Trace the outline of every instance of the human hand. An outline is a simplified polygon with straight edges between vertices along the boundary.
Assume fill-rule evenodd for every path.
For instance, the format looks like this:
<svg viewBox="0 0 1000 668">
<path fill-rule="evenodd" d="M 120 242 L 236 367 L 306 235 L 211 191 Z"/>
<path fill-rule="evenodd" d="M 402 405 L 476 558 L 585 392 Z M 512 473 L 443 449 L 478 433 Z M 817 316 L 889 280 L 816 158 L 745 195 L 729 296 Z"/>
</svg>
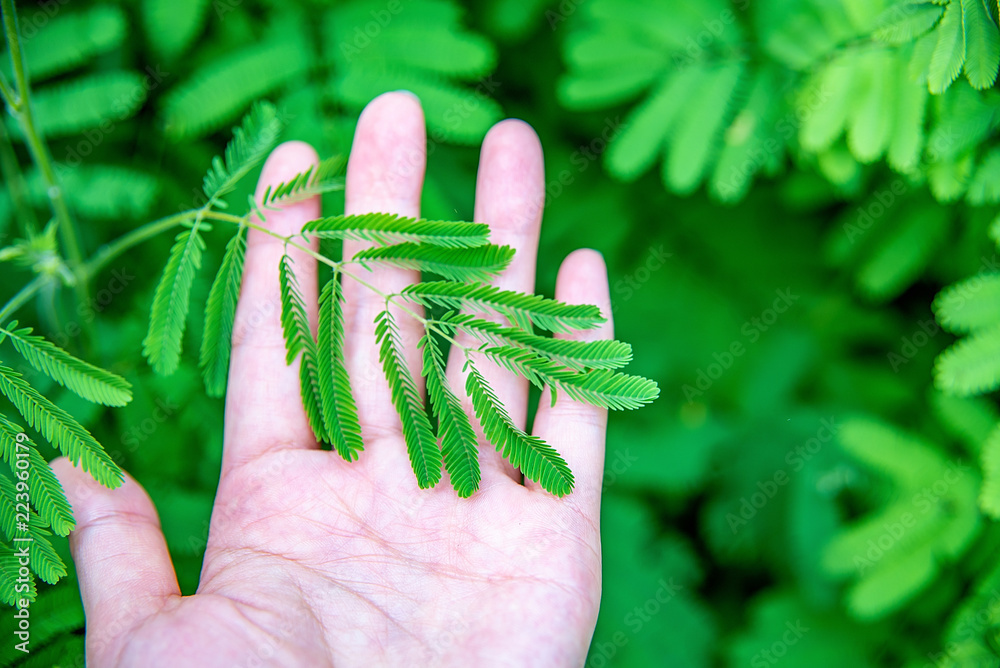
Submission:
<svg viewBox="0 0 1000 668">
<path fill-rule="evenodd" d="M 129 476 L 119 490 L 107 490 L 64 458 L 52 463 L 73 506 L 78 527 L 69 536 L 87 618 L 87 659 L 90 666 L 402 666 L 449 665 L 578 666 L 584 662 L 596 621 L 601 585 L 599 514 L 607 411 L 560 397 L 554 406 L 543 395 L 532 430 L 562 454 L 577 478 L 574 492 L 559 499 L 522 477 L 480 436 L 481 489 L 469 499 L 459 499 L 446 480 L 431 490 L 418 490 L 378 358 L 373 320 L 384 303 L 352 281 L 344 281 L 347 360 L 366 448 L 353 464 L 318 447 L 301 405 L 297 365 L 287 366 L 279 315 L 278 262 L 285 249 L 279 240 L 251 230 L 235 327 L 226 409 L 222 468 L 198 592 L 182 598 L 156 513 L 145 491 Z M 532 129 L 520 121 L 503 121 L 484 140 L 477 186 L 475 220 L 490 223 L 491 241 L 517 249 L 512 265 L 493 283 L 508 289 L 532 292 L 544 194 L 542 150 Z M 359 121 L 347 172 L 346 213 L 384 212 L 418 216 L 426 152 L 424 121 L 418 102 L 407 94 L 389 93 L 371 102 Z M 576 251 L 565 260 L 559 273 L 555 297 L 569 303 L 592 303 L 611 315 L 604 261 L 593 251 Z M 527 415 L 528 382 L 482 360 L 478 365 L 516 423 L 523 429 Z M 292 141 L 276 149 L 265 165 L 257 191 L 306 169 L 317 157 L 308 145 Z M 320 215 L 317 198 L 267 213 L 267 227 L 288 235 Z M 306 253 L 292 249 L 298 281 L 315 324 L 317 295 L 316 264 Z M 419 280 L 417 272 L 379 267 L 365 279 L 386 293 Z M 396 312 L 410 365 L 419 382 L 418 323 Z M 447 369 L 455 389 L 465 388 L 458 355 Z M 573 337 L 611 338 L 611 322 Z M 345 256 L 364 246 L 345 241 Z"/>
</svg>

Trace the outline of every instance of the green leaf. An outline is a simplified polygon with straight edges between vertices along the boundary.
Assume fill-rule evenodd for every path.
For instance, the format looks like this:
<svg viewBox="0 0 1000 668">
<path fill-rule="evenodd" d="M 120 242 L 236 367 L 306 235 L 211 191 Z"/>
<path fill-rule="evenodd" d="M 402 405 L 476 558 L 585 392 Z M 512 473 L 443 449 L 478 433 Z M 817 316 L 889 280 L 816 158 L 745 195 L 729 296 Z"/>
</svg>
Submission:
<svg viewBox="0 0 1000 668">
<path fill-rule="evenodd" d="M 409 458 L 420 488 L 434 487 L 441 478 L 442 456 L 416 385 L 408 369 L 402 350 L 397 328 L 389 311 L 382 311 L 376 317 L 376 339 L 380 346 L 379 355 L 391 392 L 392 400 L 401 421 L 402 434 L 407 447 Z"/>
<path fill-rule="evenodd" d="M 108 120 L 122 121 L 132 116 L 145 100 L 147 91 L 143 77 L 134 72 L 116 71 L 107 71 L 49 85 L 33 92 L 33 109 L 37 130 L 47 138 L 63 137 L 76 134 L 88 129 L 96 128 L 110 122 L 113 129 L 115 122 Z M 108 132 L 102 129 L 98 134 L 103 142 Z M 92 148 L 96 145 L 95 140 L 86 140 L 85 144 Z M 19 126 L 13 132 L 22 137 Z"/>
<path fill-rule="evenodd" d="M 688 98 L 701 81 L 701 69 L 689 67 L 668 75 L 657 89 L 627 117 L 621 134 L 611 142 L 606 154 L 606 165 L 612 174 L 625 181 L 634 180 L 648 169 L 665 148 L 665 143 L 680 113 L 685 109 Z"/>
<path fill-rule="evenodd" d="M 53 75 L 68 71 L 86 62 L 95 56 L 116 49 L 121 43 L 127 32 L 126 20 L 121 8 L 109 5 L 98 5 L 83 11 L 57 15 L 32 37 L 23 41 L 24 58 L 31 81 L 40 81 Z M 7 59 L 7 53 L 2 53 L 3 59 Z"/>
<path fill-rule="evenodd" d="M 21 469 L 16 466 L 16 461 L 26 453 L 28 465 L 27 471 L 31 500 L 41 519 L 50 526 L 57 535 L 66 536 L 75 526 L 71 507 L 59 482 L 48 463 L 39 452 L 37 447 L 20 429 L 0 414 L 0 456 L 8 465 L 15 474 Z"/>
<path fill-rule="evenodd" d="M 196 272 L 200 269 L 205 242 L 200 235 L 201 218 L 196 218 L 191 228 L 178 233 L 154 297 L 147 336 L 143 342 L 143 352 L 156 372 L 162 375 L 169 375 L 175 372 L 179 364 L 183 338 L 189 306 L 191 290 Z"/>
<path fill-rule="evenodd" d="M 168 59 L 173 59 L 180 55 L 189 47 L 204 25 L 208 8 L 211 4 L 210 0 L 143 0 L 141 5 L 144 28 L 155 51 Z"/>
<path fill-rule="evenodd" d="M 393 214 L 371 213 L 358 215 L 342 215 L 323 218 L 308 222 L 303 226 L 302 233 L 321 239 L 346 239 L 360 241 L 369 241 L 384 245 L 407 242 L 427 244 L 447 248 L 468 248 L 488 245 L 489 226 L 481 223 L 428 221 Z"/>
<path fill-rule="evenodd" d="M 470 361 L 467 366 L 466 389 L 486 437 L 506 459 L 526 477 L 539 483 L 544 489 L 557 496 L 564 496 L 573 490 L 574 478 L 564 459 L 553 448 L 540 438 L 527 434 L 515 426 L 499 400 L 482 375 Z"/>
<path fill-rule="evenodd" d="M 904 2 L 890 6 L 876 20 L 875 38 L 889 44 L 900 44 L 911 41 L 922 35 L 932 28 L 940 18 L 944 10 L 939 6 L 932 4 L 909 2 Z"/>
<path fill-rule="evenodd" d="M 453 308 L 467 308 L 491 310 L 510 319 L 512 323 L 529 333 L 534 325 L 553 332 L 566 332 L 597 327 L 605 321 L 596 306 L 567 304 L 535 295 L 504 290 L 485 284 L 442 281 L 429 281 L 410 285 L 403 289 L 401 295 L 425 306 L 441 305 Z"/>
<path fill-rule="evenodd" d="M 1000 273 L 975 276 L 943 290 L 936 298 L 933 305 L 937 319 L 946 330 L 956 333 L 969 333 L 1000 325 Z"/>
<path fill-rule="evenodd" d="M 939 389 L 961 396 L 965 396 L 993 391 L 1000 386 L 1000 328 L 991 328 L 979 332 L 955 344 L 938 357 L 935 369 L 935 384 Z"/>
<path fill-rule="evenodd" d="M 554 394 L 559 389 L 575 400 L 614 410 L 626 410 L 637 409 L 659 397 L 659 388 L 655 382 L 645 378 L 599 369 L 581 373 L 567 370 L 531 351 L 510 346 L 485 348 L 482 353 L 498 364 L 526 378 L 539 388 L 550 387 Z"/>
<path fill-rule="evenodd" d="M 274 187 L 268 185 L 262 198 L 262 205 L 266 207 L 278 204 L 286 204 L 304 200 L 312 196 L 328 192 L 337 191 L 344 189 L 344 182 L 343 173 L 346 166 L 346 159 L 341 156 L 334 156 L 308 168 L 305 172 L 298 173 L 293 178 Z"/>
<path fill-rule="evenodd" d="M 665 182 L 673 191 L 684 194 L 693 191 L 701 181 L 721 143 L 721 133 L 731 112 L 731 101 L 736 93 L 744 68 L 740 62 L 729 62 L 704 71 L 704 77 L 688 101 L 685 114 L 677 120 L 663 172 Z"/>
<path fill-rule="evenodd" d="M 467 498 L 479 488 L 481 477 L 478 455 L 478 439 L 470 420 L 461 403 L 449 386 L 446 377 L 443 357 L 432 336 L 427 333 L 418 344 L 423 353 L 423 375 L 426 379 L 427 391 L 434 414 L 438 421 L 437 437 L 440 442 L 445 467 L 454 488 L 460 497 Z"/>
<path fill-rule="evenodd" d="M 32 328 L 15 329 L 17 325 L 16 321 L 9 324 L 9 329 L 0 327 L 0 331 L 7 335 L 19 353 L 36 369 L 83 398 L 93 402 L 109 406 L 123 406 L 131 400 L 131 385 L 121 377 L 78 359 L 41 337 L 32 335 Z"/>
<path fill-rule="evenodd" d="M 632 349 L 628 344 L 613 340 L 579 341 L 538 336 L 517 328 L 507 327 L 488 321 L 462 315 L 458 315 L 447 319 L 442 319 L 447 325 L 454 326 L 493 346 L 506 346 L 511 345 L 529 350 L 543 357 L 576 371 L 582 372 L 588 369 L 617 369 L 626 365 L 632 360 Z"/>
<path fill-rule="evenodd" d="M 199 362 L 208 396 L 222 397 L 226 390 L 236 309 L 242 282 L 248 228 L 242 224 L 237 232 L 228 243 L 221 265 L 210 290 L 205 309 L 204 328 Z"/>
<path fill-rule="evenodd" d="M 966 35 L 963 17 L 962 1 L 954 0 L 946 7 L 944 15 L 936 30 L 937 42 L 930 61 L 928 73 L 928 86 L 931 94 L 942 94 L 960 74 L 966 55 Z"/>
<path fill-rule="evenodd" d="M 240 127 L 235 128 L 233 138 L 226 146 L 224 163 L 220 157 L 215 157 L 211 167 L 204 178 L 203 191 L 211 202 L 233 190 L 238 182 L 266 157 L 277 143 L 282 127 L 276 108 L 266 101 L 254 105 L 251 110 L 244 118 Z"/>
<path fill-rule="evenodd" d="M 928 94 L 927 86 L 912 80 L 908 75 L 905 63 L 897 61 L 897 71 L 895 77 L 895 93 L 896 99 L 894 121 L 887 153 L 887 161 L 895 170 L 906 173 L 915 170 L 919 164 L 924 144 L 924 125 Z"/>
<path fill-rule="evenodd" d="M 294 35 L 280 41 L 257 43 L 213 59 L 193 74 L 191 78 L 169 92 L 163 99 L 165 130 L 169 136 L 182 139 L 199 137 L 223 126 L 238 116 L 252 102 L 269 94 L 308 67 L 310 57 L 305 44 Z"/>
<path fill-rule="evenodd" d="M 992 205 L 1000 202 L 1000 149 L 994 148 L 987 153 L 977 169 L 969 185 L 967 193 L 967 201 L 974 206 Z"/>
<path fill-rule="evenodd" d="M 17 494 L 13 480 L 4 476 L 0 476 L 0 528 L 8 541 L 12 541 L 17 537 L 25 537 L 26 532 L 30 538 L 29 549 L 29 566 L 45 583 L 53 584 L 67 574 L 66 566 L 53 548 L 49 538 L 52 534 L 45 528 L 45 524 L 37 514 L 29 510 L 29 520 L 26 525 L 15 515 Z M 24 531 L 25 526 L 28 530 Z"/>
<path fill-rule="evenodd" d="M 40 432 L 44 438 L 54 445 L 75 464 L 92 474 L 97 481 L 109 488 L 116 488 L 123 482 L 123 473 L 91 434 L 68 413 L 55 405 L 25 382 L 20 374 L 0 363 L 0 393 L 7 397 L 30 426 Z"/>
<path fill-rule="evenodd" d="M 857 68 L 853 76 L 858 80 L 853 94 L 854 98 L 847 122 L 847 142 L 852 154 L 862 163 L 871 163 L 882 156 L 889 144 L 896 110 L 894 88 L 897 62 L 891 53 L 879 50 L 866 53 L 854 60 Z"/>
<path fill-rule="evenodd" d="M 364 446 L 356 406 L 347 371 L 344 349 L 345 334 L 344 329 L 343 298 L 337 271 L 320 293 L 317 351 L 320 396 L 326 431 L 335 449 L 347 461 L 356 460 Z"/>
<path fill-rule="evenodd" d="M 979 506 L 984 513 L 995 519 L 1000 519 L 1000 425 L 997 425 L 984 443 L 981 456 L 981 461 L 983 473 L 983 481 L 979 498 Z"/>
<path fill-rule="evenodd" d="M 969 82 L 976 89 L 983 90 L 991 87 L 996 79 L 1000 60 L 1000 33 L 983 0 L 961 0 L 963 11 L 966 41 L 964 71 Z"/>
<path fill-rule="evenodd" d="M 322 409 L 321 386 L 317 356 L 316 343 L 312 335 L 304 299 L 299 290 L 296 278 L 291 266 L 293 262 L 289 256 L 283 255 L 279 264 L 279 280 L 282 309 L 281 320 L 287 349 L 286 362 L 290 366 L 301 352 L 300 374 L 301 396 L 308 421 L 318 441 L 328 441 Z"/>
<path fill-rule="evenodd" d="M 352 261 L 366 266 L 370 264 L 387 264 L 398 267 L 433 273 L 453 281 L 486 281 L 501 273 L 509 264 L 514 255 L 514 249 L 508 246 L 484 245 L 471 248 L 449 248 L 427 244 L 403 243 L 398 245 L 376 247 L 360 251 L 353 256 Z"/>
</svg>

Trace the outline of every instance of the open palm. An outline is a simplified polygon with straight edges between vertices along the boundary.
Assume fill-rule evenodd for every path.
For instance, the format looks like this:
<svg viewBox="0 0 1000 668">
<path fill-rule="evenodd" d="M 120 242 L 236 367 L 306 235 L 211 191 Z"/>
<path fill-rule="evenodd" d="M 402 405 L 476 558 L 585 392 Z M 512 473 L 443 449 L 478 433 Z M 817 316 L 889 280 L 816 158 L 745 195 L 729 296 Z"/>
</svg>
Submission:
<svg viewBox="0 0 1000 668">
<path fill-rule="evenodd" d="M 378 360 L 373 320 L 385 302 L 352 280 L 345 281 L 346 354 L 366 446 L 358 462 L 349 463 L 317 446 L 301 406 L 297 368 L 287 366 L 279 319 L 278 262 L 285 249 L 279 240 L 251 230 L 233 341 L 221 475 L 198 593 L 182 598 L 155 511 L 143 489 L 130 477 L 120 490 L 107 491 L 64 459 L 52 463 L 74 507 L 78 525 L 70 537 L 86 612 L 89 666 L 397 666 L 452 665 L 573 666 L 584 662 L 600 600 L 599 510 L 606 412 L 561 397 L 554 406 L 543 396 L 532 430 L 562 453 L 576 476 L 576 491 L 561 500 L 525 480 L 481 438 L 482 488 L 469 499 L 460 499 L 445 481 L 432 490 L 418 490 Z M 490 224 L 492 241 L 516 247 L 517 257 L 496 285 L 532 292 L 544 191 L 541 148 L 531 128 L 518 121 L 504 121 L 484 141 L 477 189 L 476 220 Z M 416 99 L 394 92 L 372 101 L 359 122 L 347 174 L 346 213 L 384 212 L 418 216 L 426 152 L 423 115 Z M 610 312 L 606 272 L 598 253 L 578 250 L 561 267 L 556 297 L 566 302 L 596 303 L 606 316 Z M 278 148 L 265 165 L 258 192 L 303 170 L 317 158 L 310 146 L 292 142 Z M 482 360 L 479 364 L 517 425 L 525 426 L 528 395 L 526 382 Z M 319 215 L 319 201 L 306 201 L 269 214 L 267 225 L 284 235 Z M 315 264 L 305 253 L 290 252 L 314 323 L 317 297 Z M 364 278 L 384 292 L 395 292 L 420 277 L 402 269 L 379 269 Z M 418 323 L 397 313 L 412 372 L 419 381 Z M 453 388 L 464 388 L 457 356 L 448 366 Z M 585 336 L 610 339 L 609 323 Z M 345 256 L 364 247 L 347 241 Z"/>
</svg>

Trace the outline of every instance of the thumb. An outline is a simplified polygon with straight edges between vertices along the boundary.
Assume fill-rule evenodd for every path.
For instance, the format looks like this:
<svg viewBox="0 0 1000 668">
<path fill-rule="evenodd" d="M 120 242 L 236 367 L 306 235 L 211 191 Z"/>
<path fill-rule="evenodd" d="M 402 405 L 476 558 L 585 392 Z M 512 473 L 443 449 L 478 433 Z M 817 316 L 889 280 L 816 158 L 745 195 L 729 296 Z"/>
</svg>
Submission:
<svg viewBox="0 0 1000 668">
<path fill-rule="evenodd" d="M 70 547 L 77 571 L 87 623 L 87 665 L 113 665 L 125 636 L 141 622 L 162 609 L 171 597 L 181 595 L 156 511 L 146 491 L 128 473 L 121 488 L 109 491 L 63 456 L 50 463 L 73 508 L 77 527 L 69 535 Z"/>
</svg>

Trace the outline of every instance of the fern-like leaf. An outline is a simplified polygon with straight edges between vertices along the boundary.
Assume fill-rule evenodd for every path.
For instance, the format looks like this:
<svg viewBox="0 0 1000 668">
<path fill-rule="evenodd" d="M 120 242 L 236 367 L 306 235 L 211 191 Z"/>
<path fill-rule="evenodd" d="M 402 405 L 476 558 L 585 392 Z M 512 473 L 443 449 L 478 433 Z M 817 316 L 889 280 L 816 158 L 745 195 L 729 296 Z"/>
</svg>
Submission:
<svg viewBox="0 0 1000 668">
<path fill-rule="evenodd" d="M 956 333 L 968 333 L 991 327 L 1000 324 L 1000 273 L 973 277 L 943 290 L 934 301 L 934 310 L 940 324 L 949 331 Z"/>
<path fill-rule="evenodd" d="M 279 278 L 282 307 L 281 320 L 287 349 L 286 362 L 290 366 L 301 352 L 300 374 L 301 394 L 308 421 L 318 441 L 327 441 L 327 436 L 322 408 L 319 369 L 317 359 L 316 343 L 312 336 L 305 304 L 291 266 L 293 262 L 289 256 L 283 254 L 279 266 Z"/>
<path fill-rule="evenodd" d="M 262 198 L 262 204 L 266 207 L 281 203 L 285 204 L 299 201 L 322 193 L 342 190 L 344 186 L 343 172 L 346 165 L 346 159 L 340 155 L 321 161 L 318 166 L 310 166 L 306 171 L 296 174 L 293 178 L 274 187 L 268 185 Z"/>
<path fill-rule="evenodd" d="M 19 373 L 0 363 L 0 393 L 7 397 L 30 426 L 39 432 L 73 462 L 92 474 L 97 481 L 109 488 L 116 488 L 123 482 L 123 475 L 120 469 L 88 431 L 63 409 L 56 406 L 26 382 Z"/>
<path fill-rule="evenodd" d="M 979 501 L 979 505 L 983 512 L 995 519 L 1000 519 L 1000 425 L 997 425 L 984 443 L 981 455 L 981 462 L 983 474 L 983 481 Z"/>
<path fill-rule="evenodd" d="M 364 446 L 355 402 L 346 366 L 344 352 L 344 316 L 342 306 L 343 298 L 336 272 L 320 293 L 317 355 L 320 396 L 326 431 L 334 448 L 347 461 L 355 460 Z"/>
<path fill-rule="evenodd" d="M 434 273 L 453 281 L 486 281 L 502 272 L 509 264 L 515 252 L 510 246 L 485 245 L 472 248 L 448 248 L 425 244 L 403 243 L 398 245 L 375 247 L 360 251 L 354 255 L 353 260 L 363 265 L 380 263 L 402 268 Z"/>
<path fill-rule="evenodd" d="M 56 16 L 30 39 L 25 39 L 23 45 L 25 61 L 32 81 L 38 81 L 75 68 L 98 54 L 105 53 L 119 46 L 127 33 L 126 19 L 120 7 L 108 5 L 97 5 L 88 10 Z"/>
<path fill-rule="evenodd" d="M 288 39 L 255 44 L 212 60 L 166 96 L 163 103 L 166 133 L 175 137 L 188 138 L 201 136 L 231 121 L 254 100 L 264 97 L 306 68 L 310 57 L 305 44 L 290 35 Z"/>
<path fill-rule="evenodd" d="M 200 353 L 200 363 L 208 396 L 222 397 L 227 386 L 233 329 L 237 303 L 241 287 L 246 246 L 247 226 L 241 226 L 234 237 L 229 241 L 219 270 L 213 283 L 206 303 L 204 323 L 204 331 Z"/>
<path fill-rule="evenodd" d="M 30 490 L 31 502 L 41 518 L 45 522 L 60 536 L 68 535 L 75 525 L 70 504 L 59 482 L 48 463 L 38 451 L 37 447 L 26 435 L 19 437 L 23 432 L 0 414 L 0 456 L 8 465 L 16 476 L 24 468 L 16 467 L 16 460 L 24 458 L 23 454 L 19 457 L 18 452 L 27 453 L 27 482 Z"/>
<path fill-rule="evenodd" d="M 235 128 L 233 139 L 226 145 L 224 162 L 219 156 L 214 158 L 212 166 L 204 178 L 203 191 L 210 201 L 214 201 L 231 191 L 255 166 L 261 162 L 277 143 L 282 127 L 276 108 L 266 101 L 254 105 L 243 121 L 240 127 Z"/>
<path fill-rule="evenodd" d="M 961 0 L 963 12 L 966 39 L 965 44 L 966 48 L 964 70 L 969 83 L 975 88 L 981 90 L 990 88 L 996 79 L 1000 58 L 1000 33 L 983 0 Z"/>
<path fill-rule="evenodd" d="M 467 498 L 479 488 L 481 477 L 478 455 L 478 439 L 469 417 L 447 382 L 443 357 L 431 334 L 427 334 L 420 341 L 423 357 L 423 374 L 426 379 L 427 391 L 434 414 L 438 421 L 438 436 L 445 466 L 453 486 L 460 497 Z"/>
<path fill-rule="evenodd" d="M 597 307 L 590 305 L 571 305 L 539 296 L 504 290 L 485 284 L 442 281 L 429 281 L 410 285 L 402 291 L 402 296 L 428 307 L 435 304 L 455 308 L 470 308 L 490 310 L 508 318 L 517 326 L 526 331 L 531 331 L 533 325 L 554 332 L 567 332 L 597 327 L 605 321 Z"/>
<path fill-rule="evenodd" d="M 28 511 L 28 523 L 24 524 L 17 516 L 17 494 L 14 482 L 5 476 L 0 476 L 0 530 L 9 542 L 19 537 L 23 538 L 27 532 L 29 539 L 29 566 L 45 583 L 54 584 L 67 574 L 66 566 L 50 542 L 51 532 L 47 530 L 45 522 L 32 510 Z"/>
<path fill-rule="evenodd" d="M 9 324 L 9 329 L 0 327 L 1 331 L 9 337 L 15 348 L 33 367 L 81 397 L 90 401 L 108 406 L 123 406 L 131 400 L 131 385 L 124 379 L 117 375 L 78 359 L 41 337 L 33 335 L 31 328 L 15 329 L 17 325 L 16 321 Z"/>
<path fill-rule="evenodd" d="M 483 348 L 482 353 L 505 368 L 526 378 L 540 388 L 549 387 L 552 391 L 554 400 L 557 389 L 563 391 L 573 399 L 611 410 L 627 410 L 636 409 L 655 400 L 659 394 L 659 388 L 654 381 L 638 376 L 633 376 L 601 369 L 580 373 L 568 370 L 532 351 L 510 346 Z"/>
<path fill-rule="evenodd" d="M 526 477 L 535 481 L 552 494 L 562 497 L 571 492 L 574 485 L 574 478 L 566 462 L 549 444 L 537 437 L 526 433 L 514 425 L 502 404 L 479 371 L 470 361 L 467 366 L 466 389 L 485 435 L 503 456 Z"/>
<path fill-rule="evenodd" d="M 940 18 L 943 12 L 943 8 L 933 4 L 900 3 L 891 6 L 882 13 L 876 20 L 875 38 L 883 42 L 891 44 L 900 44 L 911 41 L 922 35 L 932 28 Z"/>
<path fill-rule="evenodd" d="M 457 315 L 446 319 L 447 324 L 453 325 L 492 346 L 514 346 L 526 349 L 576 371 L 582 372 L 588 369 L 617 369 L 626 365 L 632 360 L 632 349 L 628 344 L 615 340 L 581 341 L 551 338 L 535 335 L 518 328 L 507 327 L 488 321 L 463 315 Z"/>
<path fill-rule="evenodd" d="M 928 86 L 931 93 L 938 94 L 943 93 L 959 75 L 966 58 L 966 33 L 963 18 L 962 0 L 954 0 L 946 7 L 944 15 L 936 29 L 937 41 L 930 61 L 928 73 Z"/>
<path fill-rule="evenodd" d="M 434 487 L 440 479 L 442 459 L 431 425 L 415 383 L 406 365 L 406 361 L 402 351 L 398 332 L 391 313 L 387 310 L 379 313 L 376 318 L 376 339 L 380 346 L 380 360 L 391 391 L 392 400 L 401 421 L 402 432 L 410 460 L 420 488 Z"/>
<path fill-rule="evenodd" d="M 405 242 L 426 244 L 448 248 L 467 248 L 488 245 L 489 226 L 481 223 L 426 221 L 393 214 L 373 213 L 369 214 L 333 216 L 308 222 L 303 228 L 303 233 L 322 239 L 345 239 L 374 242 L 382 245 L 401 244 Z"/>
<path fill-rule="evenodd" d="M 45 137 L 61 137 L 75 134 L 87 129 L 97 127 L 111 118 L 122 120 L 131 116 L 143 104 L 146 94 L 143 77 L 133 72 L 113 71 L 89 75 L 41 88 L 34 94 L 33 104 L 37 128 Z"/>
<path fill-rule="evenodd" d="M 935 369 L 935 381 L 938 388 L 960 396 L 965 396 L 992 391 L 1000 387 L 1000 328 L 991 328 L 979 332 L 955 344 L 938 357 Z"/>
<path fill-rule="evenodd" d="M 169 375 L 176 371 L 179 364 L 183 336 L 189 307 L 191 290 L 196 273 L 200 269 L 205 242 L 200 235 L 201 218 L 196 218 L 191 227 L 178 234 L 154 297 L 148 332 L 143 342 L 144 354 L 156 372 L 162 375 Z"/>
</svg>

